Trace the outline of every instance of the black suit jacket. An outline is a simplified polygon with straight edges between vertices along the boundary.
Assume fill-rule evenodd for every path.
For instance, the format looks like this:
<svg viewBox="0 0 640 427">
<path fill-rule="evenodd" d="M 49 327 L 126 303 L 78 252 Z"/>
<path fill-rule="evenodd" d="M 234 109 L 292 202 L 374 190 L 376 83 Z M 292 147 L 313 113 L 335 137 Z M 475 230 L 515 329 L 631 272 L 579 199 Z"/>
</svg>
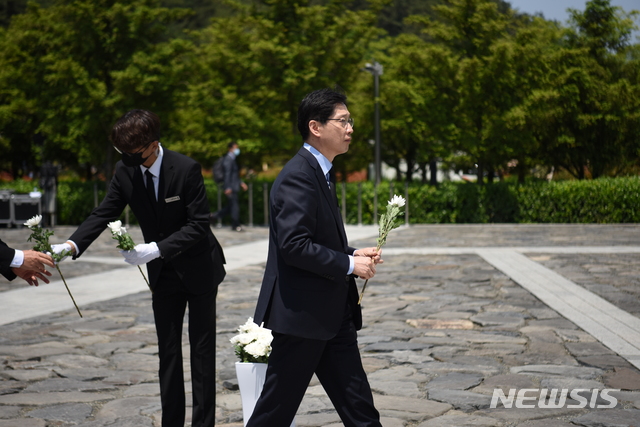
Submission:
<svg viewBox="0 0 640 427">
<path fill-rule="evenodd" d="M 241 183 L 239 175 L 239 169 L 236 158 L 235 156 L 228 152 L 224 157 L 223 161 L 224 169 L 224 180 L 223 184 L 225 189 L 231 188 L 235 192 L 239 192 Z"/>
<path fill-rule="evenodd" d="M 335 196 L 330 191 L 320 165 L 308 150 L 303 148 L 285 165 L 273 185 L 270 198 L 270 230 L 268 259 L 254 318 L 255 323 L 264 322 L 266 327 L 276 332 L 311 339 L 329 340 L 337 334 L 344 317 L 347 299 L 352 310 L 353 320 L 358 330 L 362 324 L 361 312 L 357 300 L 358 295 L 354 277 L 346 274 L 349 267 L 348 254 L 352 254 L 355 249 L 348 246 L 346 234 Z"/>
<path fill-rule="evenodd" d="M 0 272 L 3 276 L 9 280 L 13 280 L 16 276 L 11 269 L 10 265 L 15 255 L 15 250 L 9 247 L 0 239 Z"/>
<path fill-rule="evenodd" d="M 148 263 L 149 280 L 152 290 L 156 288 L 163 268 L 173 268 L 190 291 L 197 294 L 206 292 L 221 282 L 225 276 L 223 251 L 217 240 L 211 231 L 209 223 L 209 209 L 200 165 L 189 157 L 163 148 L 163 159 L 159 180 L 158 201 L 155 207 L 147 195 L 142 173 L 139 167 L 125 167 L 120 160 L 116 166 L 116 171 L 107 194 L 101 203 L 79 227 L 69 239 L 77 244 L 79 252 L 76 256 L 80 256 L 86 249 L 104 230 L 108 223 L 117 220 L 128 203 L 138 220 L 146 243 L 156 242 L 163 256 Z"/>
</svg>

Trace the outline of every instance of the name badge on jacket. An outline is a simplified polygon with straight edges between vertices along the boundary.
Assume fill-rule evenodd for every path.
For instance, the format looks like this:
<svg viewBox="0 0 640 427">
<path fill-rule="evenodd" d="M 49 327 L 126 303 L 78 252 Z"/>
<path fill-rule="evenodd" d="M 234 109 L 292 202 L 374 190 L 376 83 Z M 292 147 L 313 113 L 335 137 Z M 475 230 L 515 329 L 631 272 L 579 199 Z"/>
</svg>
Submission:
<svg viewBox="0 0 640 427">
<path fill-rule="evenodd" d="M 180 200 L 180 196 L 175 196 L 173 197 L 167 198 L 165 199 L 165 203 L 168 203 Z"/>
</svg>

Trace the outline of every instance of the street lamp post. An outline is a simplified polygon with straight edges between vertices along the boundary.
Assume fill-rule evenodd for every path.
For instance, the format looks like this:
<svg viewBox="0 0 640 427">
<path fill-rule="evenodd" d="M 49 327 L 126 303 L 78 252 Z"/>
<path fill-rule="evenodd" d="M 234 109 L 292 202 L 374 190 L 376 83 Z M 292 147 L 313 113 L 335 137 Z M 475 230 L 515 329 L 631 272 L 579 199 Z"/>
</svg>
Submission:
<svg viewBox="0 0 640 427">
<path fill-rule="evenodd" d="M 380 139 L 380 123 L 379 100 L 379 78 L 383 73 L 383 65 L 375 61 L 374 60 L 373 64 L 369 63 L 365 64 L 365 70 L 371 73 L 374 78 L 374 96 L 375 114 L 374 118 L 375 136 L 375 146 L 374 150 L 375 154 L 375 184 L 378 185 L 381 180 L 381 170 L 380 147 L 381 144 Z"/>
</svg>

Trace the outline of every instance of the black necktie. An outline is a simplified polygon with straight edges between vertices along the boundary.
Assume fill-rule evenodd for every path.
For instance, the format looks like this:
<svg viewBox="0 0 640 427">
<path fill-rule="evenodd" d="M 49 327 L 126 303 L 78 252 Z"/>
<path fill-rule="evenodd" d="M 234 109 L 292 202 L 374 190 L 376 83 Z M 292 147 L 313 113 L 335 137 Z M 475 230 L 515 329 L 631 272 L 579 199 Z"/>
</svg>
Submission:
<svg viewBox="0 0 640 427">
<path fill-rule="evenodd" d="M 330 173 L 332 172 L 328 172 L 326 176 L 327 176 L 327 181 L 332 195 L 336 203 L 337 205 L 338 203 L 335 181 L 334 179 L 335 177 Z"/>
<path fill-rule="evenodd" d="M 147 170 L 145 171 L 146 179 L 146 187 L 147 193 L 153 205 L 155 205 L 157 200 L 156 199 L 154 182 L 153 181 L 153 175 Z"/>
</svg>

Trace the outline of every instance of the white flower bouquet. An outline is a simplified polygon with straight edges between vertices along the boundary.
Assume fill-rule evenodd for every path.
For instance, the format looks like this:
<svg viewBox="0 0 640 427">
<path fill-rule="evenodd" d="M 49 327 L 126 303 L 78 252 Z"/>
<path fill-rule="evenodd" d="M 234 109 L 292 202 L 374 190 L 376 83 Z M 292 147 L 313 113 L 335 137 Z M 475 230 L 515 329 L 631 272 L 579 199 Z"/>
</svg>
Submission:
<svg viewBox="0 0 640 427">
<path fill-rule="evenodd" d="M 55 233 L 50 230 L 46 230 L 39 226 L 42 219 L 42 215 L 36 215 L 24 223 L 32 232 L 28 239 L 29 242 L 34 241 L 37 243 L 33 246 L 33 250 L 50 254 L 55 262 L 55 266 L 62 279 L 62 280 L 75 307 L 80 317 L 83 317 L 81 312 L 71 292 L 59 267 L 59 262 L 69 254 L 66 250 L 59 254 L 54 253 L 49 242 L 49 237 Z"/>
<path fill-rule="evenodd" d="M 126 228 L 122 226 L 122 222 L 118 219 L 117 221 L 111 222 L 107 224 L 112 234 L 112 238 L 118 241 L 117 248 L 123 250 L 131 250 L 135 248 L 135 244 L 131 236 L 127 233 Z M 154 293 L 149 283 L 140 266 L 138 265 L 139 270 L 152 293 Z"/>
<path fill-rule="evenodd" d="M 379 236 L 377 240 L 377 250 L 379 251 L 386 242 L 387 237 L 390 231 L 400 226 L 401 222 L 397 221 L 397 217 L 402 214 L 401 208 L 405 206 L 406 200 L 402 197 L 394 194 L 394 196 L 388 201 L 386 213 L 382 214 L 379 220 Z M 358 302 L 360 305 L 368 282 L 368 278 L 364 284 Z"/>
<path fill-rule="evenodd" d="M 271 344 L 273 337 L 270 330 L 254 323 L 253 318 L 250 317 L 247 322 L 238 328 L 239 334 L 231 338 L 230 341 L 234 346 L 236 354 L 242 363 L 267 363 L 271 350 Z"/>
</svg>

